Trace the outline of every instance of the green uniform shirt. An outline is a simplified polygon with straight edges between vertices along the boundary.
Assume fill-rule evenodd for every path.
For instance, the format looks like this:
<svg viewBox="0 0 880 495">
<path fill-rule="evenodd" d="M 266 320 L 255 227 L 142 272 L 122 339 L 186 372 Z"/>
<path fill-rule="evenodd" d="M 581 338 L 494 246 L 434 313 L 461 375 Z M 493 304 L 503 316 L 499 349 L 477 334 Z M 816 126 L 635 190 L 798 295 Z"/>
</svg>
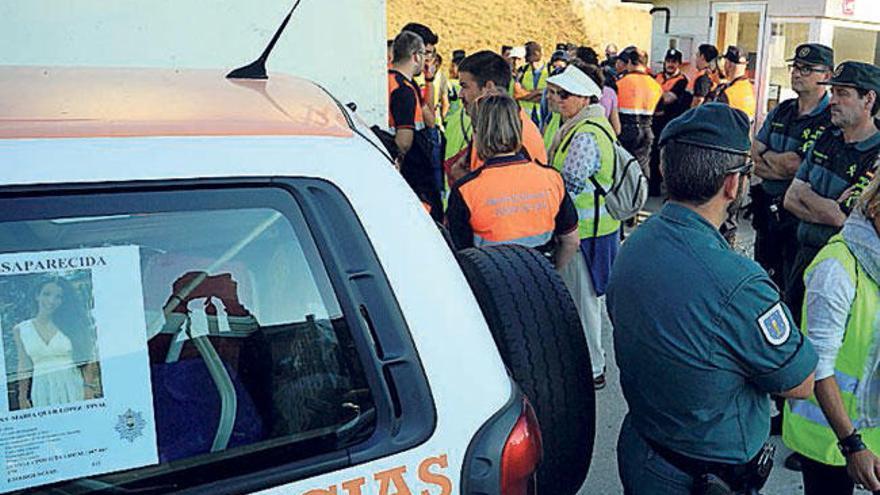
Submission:
<svg viewBox="0 0 880 495">
<path fill-rule="evenodd" d="M 851 186 L 859 184 L 858 188 L 846 203 L 851 208 L 861 192 L 869 183 L 872 169 L 877 161 L 880 150 L 880 131 L 860 142 L 845 143 L 842 131 L 832 125 L 820 136 L 808 152 L 797 173 L 796 178 L 808 183 L 813 191 L 824 198 L 837 199 Z M 837 227 L 801 221 L 798 228 L 798 243 L 819 249 L 823 247 L 831 237 L 839 231 Z"/>
<path fill-rule="evenodd" d="M 786 391 L 799 385 L 813 371 L 818 361 L 815 351 L 796 328 L 774 285 L 762 267 L 732 250 L 715 227 L 693 211 L 678 204 L 670 203 L 636 230 L 623 245 L 612 270 L 607 295 L 608 311 L 615 328 L 614 344 L 623 390 L 634 426 L 642 436 L 683 455 L 717 462 L 742 463 L 754 457 L 769 435 L 770 403 L 768 394 Z"/>
<path fill-rule="evenodd" d="M 814 110 L 808 114 L 800 116 L 797 98 L 787 100 L 781 103 L 769 113 L 756 137 L 757 140 L 765 144 L 769 150 L 778 153 L 795 152 L 803 159 L 807 151 L 826 128 L 831 125 L 829 104 L 830 99 L 827 93 Z M 778 197 L 784 195 L 792 180 L 779 180 L 763 179 L 762 186 L 767 194 L 774 197 Z"/>
</svg>

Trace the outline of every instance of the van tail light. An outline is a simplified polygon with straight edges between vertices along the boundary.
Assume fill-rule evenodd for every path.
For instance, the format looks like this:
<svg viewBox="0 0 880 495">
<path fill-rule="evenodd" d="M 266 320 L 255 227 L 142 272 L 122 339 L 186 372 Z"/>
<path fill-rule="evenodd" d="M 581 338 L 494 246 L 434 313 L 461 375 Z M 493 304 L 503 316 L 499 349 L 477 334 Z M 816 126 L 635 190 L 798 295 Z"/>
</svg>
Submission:
<svg viewBox="0 0 880 495">
<path fill-rule="evenodd" d="M 510 433 L 503 449 L 501 463 L 501 495 L 535 495 L 535 474 L 543 454 L 541 434 L 538 421 L 533 408 L 529 402 L 524 396 L 522 411 L 519 418 Z"/>
</svg>

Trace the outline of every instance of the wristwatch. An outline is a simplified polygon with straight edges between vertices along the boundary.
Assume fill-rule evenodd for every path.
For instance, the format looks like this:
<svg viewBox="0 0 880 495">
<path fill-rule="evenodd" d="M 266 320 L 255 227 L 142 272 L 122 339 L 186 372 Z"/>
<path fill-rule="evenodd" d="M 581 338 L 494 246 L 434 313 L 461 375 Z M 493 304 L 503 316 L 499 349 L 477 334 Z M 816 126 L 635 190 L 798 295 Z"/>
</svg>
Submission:
<svg viewBox="0 0 880 495">
<path fill-rule="evenodd" d="M 850 435 L 838 441 L 838 446 L 841 452 L 845 457 L 847 456 L 867 449 L 867 447 L 863 441 L 857 429 L 854 429 Z"/>
</svg>

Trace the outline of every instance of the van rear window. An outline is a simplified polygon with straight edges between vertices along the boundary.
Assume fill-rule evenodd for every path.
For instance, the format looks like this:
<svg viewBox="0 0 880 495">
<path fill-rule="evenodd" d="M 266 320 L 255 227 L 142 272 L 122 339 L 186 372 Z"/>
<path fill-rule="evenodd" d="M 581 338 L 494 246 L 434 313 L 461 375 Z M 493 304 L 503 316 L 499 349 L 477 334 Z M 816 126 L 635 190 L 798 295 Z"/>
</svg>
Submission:
<svg viewBox="0 0 880 495">
<path fill-rule="evenodd" d="M 1 492 L 45 489 L 49 484 L 62 493 L 85 493 L 118 487 L 146 492 L 166 492 L 346 449 L 368 438 L 376 426 L 376 409 L 359 354 L 324 263 L 297 203 L 284 190 L 252 189 L 106 194 L 98 210 L 85 196 L 60 196 L 51 200 L 24 197 L 15 200 L 16 218 L 0 222 L 0 330 L 7 389 L 0 400 L 0 455 L 4 455 Z"/>
</svg>

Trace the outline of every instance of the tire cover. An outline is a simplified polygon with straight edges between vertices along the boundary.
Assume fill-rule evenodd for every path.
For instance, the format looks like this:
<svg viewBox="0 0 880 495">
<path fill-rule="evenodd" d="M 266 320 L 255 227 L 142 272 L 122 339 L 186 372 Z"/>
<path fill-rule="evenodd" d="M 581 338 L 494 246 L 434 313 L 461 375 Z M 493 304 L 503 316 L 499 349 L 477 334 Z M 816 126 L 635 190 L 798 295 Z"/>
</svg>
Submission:
<svg viewBox="0 0 880 495">
<path fill-rule="evenodd" d="M 562 279 L 544 256 L 532 249 L 515 245 L 500 245 L 490 247 L 465 249 L 457 253 L 459 264 L 473 291 L 508 370 L 534 406 L 542 432 L 544 456 L 538 471 L 538 493 L 561 495 L 577 493 L 586 478 L 592 456 L 595 436 L 595 395 L 592 379 L 592 371 L 586 339 L 573 301 Z"/>
</svg>

